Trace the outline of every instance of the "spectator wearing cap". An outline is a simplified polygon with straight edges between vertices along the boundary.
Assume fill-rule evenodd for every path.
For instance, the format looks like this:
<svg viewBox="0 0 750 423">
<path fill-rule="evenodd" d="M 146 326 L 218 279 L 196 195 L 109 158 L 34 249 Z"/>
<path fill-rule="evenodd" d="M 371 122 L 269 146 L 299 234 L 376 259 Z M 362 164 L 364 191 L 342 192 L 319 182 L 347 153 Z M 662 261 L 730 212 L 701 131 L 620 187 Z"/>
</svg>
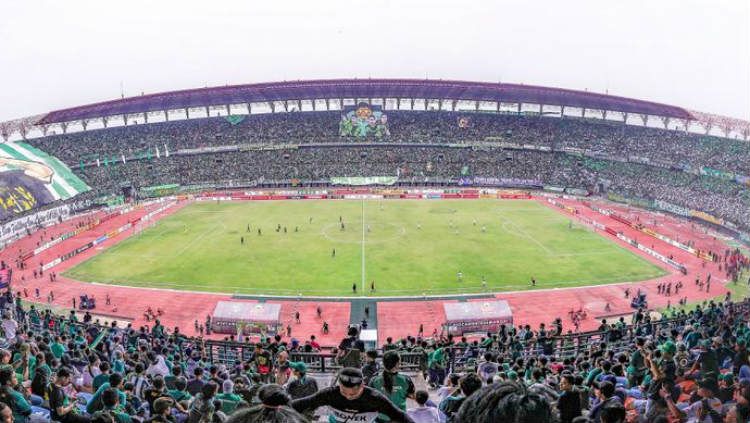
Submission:
<svg viewBox="0 0 750 423">
<path fill-rule="evenodd" d="M 719 380 L 719 388 L 717 393 L 717 397 L 724 403 L 732 401 L 735 389 L 734 382 L 735 382 L 734 377 L 731 373 L 728 373 L 720 375 Z"/>
<path fill-rule="evenodd" d="M 658 390 L 664 381 L 670 385 L 675 385 L 675 380 L 677 367 L 674 361 L 674 356 L 676 352 L 676 344 L 671 341 L 667 341 L 659 345 L 658 349 L 660 354 L 659 358 L 653 353 L 646 356 L 645 361 L 651 372 L 652 381 L 650 385 L 653 388 L 649 390 L 649 396 L 653 399 L 659 398 Z"/>
<path fill-rule="evenodd" d="M 608 380 L 601 381 L 594 384 L 594 391 L 597 402 L 592 408 L 589 415 L 590 419 L 595 421 L 599 421 L 601 412 L 604 407 L 610 406 L 610 404 L 615 403 L 622 405 L 620 398 L 615 395 L 615 387 L 613 383 Z"/>
<path fill-rule="evenodd" d="M 290 362 L 288 366 L 292 369 L 293 377 L 286 386 L 286 390 L 292 399 L 302 398 L 316 393 L 319 389 L 317 381 L 313 377 L 307 376 L 307 368 L 305 363 L 301 362 Z"/>
<path fill-rule="evenodd" d="M 349 367 L 341 369 L 337 377 L 337 386 L 325 388 L 310 396 L 292 401 L 292 407 L 299 412 L 314 410 L 323 406 L 329 406 L 330 420 L 335 421 L 373 421 L 379 414 L 383 414 L 395 422 L 413 423 L 412 419 L 407 416 L 405 412 L 396 407 L 389 399 L 374 389 L 365 386 L 361 369 Z"/>
</svg>

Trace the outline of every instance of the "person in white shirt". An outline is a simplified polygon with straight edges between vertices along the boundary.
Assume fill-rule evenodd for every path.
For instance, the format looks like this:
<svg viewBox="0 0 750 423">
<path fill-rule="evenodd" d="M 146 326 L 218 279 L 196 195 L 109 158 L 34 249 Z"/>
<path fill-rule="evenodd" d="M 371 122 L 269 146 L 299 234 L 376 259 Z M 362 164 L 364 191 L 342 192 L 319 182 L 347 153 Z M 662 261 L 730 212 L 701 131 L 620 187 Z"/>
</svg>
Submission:
<svg viewBox="0 0 750 423">
<path fill-rule="evenodd" d="M 722 407 L 721 401 L 714 396 L 717 389 L 717 384 L 714 378 L 705 378 L 697 381 L 698 389 L 697 393 L 701 400 L 696 401 L 691 404 L 684 410 L 679 409 L 672 399 L 669 392 L 663 388 L 660 390 L 660 394 L 665 400 L 670 411 L 674 417 L 685 418 L 686 423 L 711 423 L 714 421 L 721 421 Z"/>
<path fill-rule="evenodd" d="M 18 325 L 16 321 L 11 318 L 10 314 L 6 312 L 4 315 L 1 325 L 5 335 L 5 339 L 12 343 L 15 338 L 18 329 Z"/>
<path fill-rule="evenodd" d="M 499 369 L 498 363 L 492 361 L 492 353 L 486 352 L 484 355 L 484 361 L 478 366 L 478 370 L 477 372 L 481 380 L 486 384 L 491 384 L 493 378 L 497 373 Z"/>
<path fill-rule="evenodd" d="M 416 423 L 442 423 L 446 422 L 446 416 L 436 407 L 431 407 L 426 405 L 429 399 L 429 394 L 423 390 L 415 392 L 415 398 L 418 405 L 417 407 L 408 409 L 406 414 Z"/>
<path fill-rule="evenodd" d="M 446 378 L 445 385 L 440 387 L 437 392 L 438 398 L 438 403 L 442 402 L 446 398 L 459 388 L 460 374 L 452 373 Z"/>
</svg>

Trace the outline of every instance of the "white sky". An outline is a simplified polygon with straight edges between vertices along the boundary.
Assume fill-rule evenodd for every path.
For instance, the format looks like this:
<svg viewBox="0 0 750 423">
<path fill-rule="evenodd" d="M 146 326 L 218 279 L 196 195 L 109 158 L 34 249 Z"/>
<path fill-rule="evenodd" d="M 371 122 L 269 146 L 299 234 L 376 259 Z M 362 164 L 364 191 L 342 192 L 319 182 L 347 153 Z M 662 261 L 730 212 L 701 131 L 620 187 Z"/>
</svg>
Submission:
<svg viewBox="0 0 750 423">
<path fill-rule="evenodd" d="M 513 82 L 596 91 L 654 101 L 750 120 L 750 0 L 518 0 L 514 1 L 426 0 L 289 0 L 245 1 L 141 0 L 114 1 L 102 0 L 0 0 L 0 121 L 119 97 L 121 80 L 126 96 L 205 86 L 299 79 L 365 77 L 401 77 Z"/>
</svg>

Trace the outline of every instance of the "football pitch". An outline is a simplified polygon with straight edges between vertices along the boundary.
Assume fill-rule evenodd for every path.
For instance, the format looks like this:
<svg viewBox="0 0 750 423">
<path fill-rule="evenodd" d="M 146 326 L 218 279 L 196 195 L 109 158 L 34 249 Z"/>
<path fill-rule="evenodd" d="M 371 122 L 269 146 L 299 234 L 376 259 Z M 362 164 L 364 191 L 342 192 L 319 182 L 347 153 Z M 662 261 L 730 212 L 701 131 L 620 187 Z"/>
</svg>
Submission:
<svg viewBox="0 0 750 423">
<path fill-rule="evenodd" d="M 299 201 L 197 202 L 188 206 L 67 271 L 65 275 L 77 280 L 121 285 L 245 294 L 273 295 L 378 296 L 456 294 L 531 289 L 530 278 L 536 278 L 538 288 L 568 287 L 643 280 L 665 275 L 665 271 L 578 223 L 571 224 L 569 218 L 534 201 L 488 200 L 309 200 Z M 370 285 L 374 282 L 376 292 L 370 293 Z M 356 282 L 357 293 L 351 289 Z"/>
</svg>

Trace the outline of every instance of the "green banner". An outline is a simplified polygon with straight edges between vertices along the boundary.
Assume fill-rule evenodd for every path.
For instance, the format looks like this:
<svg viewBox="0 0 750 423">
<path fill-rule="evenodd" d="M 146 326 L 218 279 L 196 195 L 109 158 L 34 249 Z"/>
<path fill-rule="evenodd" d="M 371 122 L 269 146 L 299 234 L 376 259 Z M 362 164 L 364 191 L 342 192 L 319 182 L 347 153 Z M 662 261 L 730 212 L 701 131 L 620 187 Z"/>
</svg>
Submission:
<svg viewBox="0 0 750 423">
<path fill-rule="evenodd" d="M 394 176 L 373 176 L 371 177 L 332 177 L 330 182 L 334 185 L 353 185 L 357 186 L 368 185 L 391 185 L 395 184 L 398 178 Z"/>
<path fill-rule="evenodd" d="M 633 205 L 642 208 L 648 208 L 646 209 L 654 208 L 654 204 L 653 201 L 646 199 L 632 198 L 628 198 L 618 194 L 609 192 L 607 195 L 608 199 L 612 201 Z"/>
<path fill-rule="evenodd" d="M 232 125 L 237 125 L 244 121 L 246 117 L 245 115 L 230 115 L 225 118 L 227 122 L 228 122 Z"/>
<path fill-rule="evenodd" d="M 120 195 L 108 195 L 99 197 L 92 202 L 95 204 L 105 205 L 109 207 L 124 204 L 124 196 Z"/>
<path fill-rule="evenodd" d="M 150 197 L 155 197 L 171 195 L 178 191 L 181 185 L 177 184 L 164 184 L 166 185 L 153 186 L 141 187 L 140 191 L 142 195 Z"/>
<path fill-rule="evenodd" d="M 726 180 L 735 180 L 735 174 L 733 173 L 710 168 L 705 166 L 700 168 L 701 175 L 705 175 Z"/>
</svg>

